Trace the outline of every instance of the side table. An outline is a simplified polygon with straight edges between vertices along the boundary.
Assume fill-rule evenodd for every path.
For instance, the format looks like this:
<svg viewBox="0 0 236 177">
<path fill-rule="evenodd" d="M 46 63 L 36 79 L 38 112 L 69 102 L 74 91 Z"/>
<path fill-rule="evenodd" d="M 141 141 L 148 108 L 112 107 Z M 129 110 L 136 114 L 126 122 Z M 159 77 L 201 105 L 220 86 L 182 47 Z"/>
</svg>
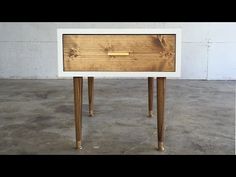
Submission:
<svg viewBox="0 0 236 177">
<path fill-rule="evenodd" d="M 136 77 L 134 78 L 141 77 L 147 78 L 148 86 L 148 117 L 153 117 L 153 98 L 154 80 L 156 77 L 157 93 L 157 139 L 158 143 L 157 150 L 164 151 L 164 137 L 165 127 L 164 129 L 166 80 L 167 77 L 180 77 L 181 65 L 181 29 L 151 29 L 58 29 L 57 35 L 58 39 L 58 77 L 73 77 L 74 93 L 75 119 L 76 141 L 76 148 L 78 149 L 82 148 L 82 126 L 83 84 L 83 78 L 88 76 L 88 90 L 89 112 L 89 116 L 94 116 L 94 77 L 100 77 L 104 78 L 109 77 Z"/>
</svg>

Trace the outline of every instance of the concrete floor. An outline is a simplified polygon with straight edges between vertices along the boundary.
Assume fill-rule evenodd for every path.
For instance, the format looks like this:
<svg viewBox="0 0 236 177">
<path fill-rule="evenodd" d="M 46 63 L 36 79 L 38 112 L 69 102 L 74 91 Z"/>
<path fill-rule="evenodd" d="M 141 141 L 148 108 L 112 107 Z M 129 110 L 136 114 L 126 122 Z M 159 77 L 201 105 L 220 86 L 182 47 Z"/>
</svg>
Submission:
<svg viewBox="0 0 236 177">
<path fill-rule="evenodd" d="M 83 128 L 83 149 L 79 151 L 74 149 L 75 143 L 72 80 L 0 80 L 0 154 L 235 154 L 235 81 L 203 81 L 181 80 L 167 80 L 166 121 L 166 152 L 159 152 L 155 150 L 156 139 L 156 117 L 150 119 L 146 117 L 147 109 L 147 79 L 108 79 L 104 80 L 98 79 L 95 82 L 95 117 L 92 118 L 88 117 L 87 84 L 87 80 L 84 81 Z"/>
</svg>

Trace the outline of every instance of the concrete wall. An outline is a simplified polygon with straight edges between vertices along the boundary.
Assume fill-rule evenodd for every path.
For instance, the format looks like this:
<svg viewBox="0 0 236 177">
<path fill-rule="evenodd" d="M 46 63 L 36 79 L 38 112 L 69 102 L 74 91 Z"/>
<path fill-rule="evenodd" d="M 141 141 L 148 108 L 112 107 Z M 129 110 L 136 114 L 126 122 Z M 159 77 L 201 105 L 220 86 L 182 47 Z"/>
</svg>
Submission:
<svg viewBox="0 0 236 177">
<path fill-rule="evenodd" d="M 183 39 L 182 46 L 182 79 L 189 79 L 228 80 L 236 80 L 236 23 L 0 23 L 0 78 L 57 78 L 57 49 L 56 28 L 122 28 L 129 27 L 140 28 L 147 27 L 170 28 L 182 28 Z"/>
</svg>

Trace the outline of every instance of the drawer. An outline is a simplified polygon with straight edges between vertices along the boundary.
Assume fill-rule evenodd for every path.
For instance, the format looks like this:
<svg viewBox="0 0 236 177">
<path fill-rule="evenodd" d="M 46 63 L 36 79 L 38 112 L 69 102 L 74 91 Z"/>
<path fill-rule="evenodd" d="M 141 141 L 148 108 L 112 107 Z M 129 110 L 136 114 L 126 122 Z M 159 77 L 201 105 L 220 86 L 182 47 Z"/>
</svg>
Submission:
<svg viewBox="0 0 236 177">
<path fill-rule="evenodd" d="M 157 34 L 159 35 L 153 34 L 63 34 L 62 38 L 63 60 L 63 71 L 122 71 L 141 72 L 145 71 L 166 72 L 175 72 L 176 66 L 176 34 Z"/>
</svg>

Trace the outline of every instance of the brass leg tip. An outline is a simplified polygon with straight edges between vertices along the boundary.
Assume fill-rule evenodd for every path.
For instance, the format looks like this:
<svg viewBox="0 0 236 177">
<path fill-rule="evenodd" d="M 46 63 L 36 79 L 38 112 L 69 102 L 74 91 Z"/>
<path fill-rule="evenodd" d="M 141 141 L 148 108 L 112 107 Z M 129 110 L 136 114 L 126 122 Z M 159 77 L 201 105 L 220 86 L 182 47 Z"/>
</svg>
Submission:
<svg viewBox="0 0 236 177">
<path fill-rule="evenodd" d="M 94 116 L 94 112 L 93 111 L 89 111 L 89 116 L 92 117 Z"/>
<path fill-rule="evenodd" d="M 164 143 L 162 142 L 158 142 L 158 151 L 164 151 L 165 150 L 164 145 Z"/>
<path fill-rule="evenodd" d="M 147 117 L 151 118 L 152 116 L 153 118 L 153 111 L 149 111 Z"/>
<path fill-rule="evenodd" d="M 76 149 L 80 150 L 81 148 L 82 150 L 81 141 L 78 141 L 76 144 Z"/>
</svg>

